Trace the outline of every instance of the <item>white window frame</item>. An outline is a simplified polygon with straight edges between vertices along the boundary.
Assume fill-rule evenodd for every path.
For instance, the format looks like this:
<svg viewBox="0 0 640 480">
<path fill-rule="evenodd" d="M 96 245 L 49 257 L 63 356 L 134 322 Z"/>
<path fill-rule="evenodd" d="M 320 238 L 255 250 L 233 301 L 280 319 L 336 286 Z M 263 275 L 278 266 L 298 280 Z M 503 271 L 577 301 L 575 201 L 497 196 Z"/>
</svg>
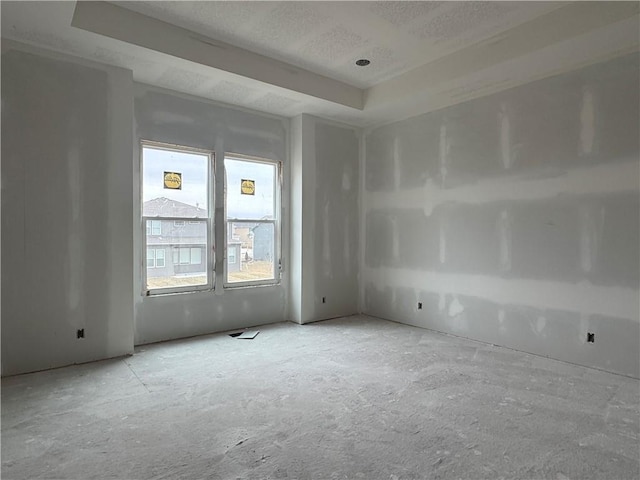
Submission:
<svg viewBox="0 0 640 480">
<path fill-rule="evenodd" d="M 160 220 L 160 233 L 156 234 L 153 233 L 153 222 L 158 220 L 152 220 L 150 225 L 146 229 L 146 235 L 149 236 L 161 236 L 162 234 L 162 225 Z"/>
<path fill-rule="evenodd" d="M 215 289 L 215 252 L 213 247 L 214 243 L 215 227 L 214 223 L 215 217 L 215 152 L 191 147 L 145 140 L 141 140 L 139 152 L 140 172 L 140 230 L 142 234 L 141 256 L 142 276 L 142 294 L 148 296 L 153 296 L 167 294 L 206 291 Z M 206 284 L 201 285 L 155 288 L 149 290 L 147 280 L 147 266 L 146 262 L 147 248 L 155 249 L 161 247 L 167 249 L 165 245 L 147 244 L 147 237 L 152 235 L 148 235 L 146 225 L 147 220 L 185 221 L 190 219 L 182 217 L 143 216 L 144 168 L 144 148 L 148 148 L 186 153 L 193 153 L 207 156 L 207 185 L 208 217 L 193 220 L 194 224 L 200 221 L 205 222 L 207 234 L 206 253 L 206 266 L 207 280 Z M 165 267 L 167 260 L 167 255 L 165 251 Z M 154 269 L 155 267 L 155 251 L 154 253 Z M 173 262 L 172 252 L 170 258 Z"/>
<path fill-rule="evenodd" d="M 152 268 L 150 269 L 156 268 L 155 261 L 155 248 L 147 248 L 146 255 L 145 265 L 146 269 Z M 150 250 L 152 253 L 153 258 L 150 258 L 149 253 Z M 151 265 L 148 264 L 149 260 L 153 260 Z"/>
<path fill-rule="evenodd" d="M 281 161 L 243 155 L 230 152 L 225 152 L 223 161 L 224 183 L 224 192 L 223 196 L 224 208 L 224 254 L 223 285 L 225 289 L 241 288 L 249 286 L 280 285 L 282 277 L 281 252 L 282 238 L 281 201 L 283 182 L 283 173 Z M 228 190 L 226 168 L 224 163 L 227 159 L 266 164 L 271 165 L 275 167 L 274 190 L 274 219 L 272 220 L 237 218 L 230 219 L 227 215 L 227 197 L 226 193 Z M 265 223 L 274 225 L 274 279 L 234 282 L 228 282 L 229 270 L 227 267 L 227 244 L 229 240 L 229 227 L 233 222 L 238 223 L 244 222 L 251 223 Z M 236 261 L 241 261 L 241 259 L 236 259 Z"/>
<path fill-rule="evenodd" d="M 153 265 L 149 266 L 147 263 L 144 264 L 148 266 L 145 268 L 152 268 L 150 269 L 161 268 L 165 268 L 166 266 L 166 249 L 164 248 L 160 248 L 157 246 L 152 247 L 154 248 L 147 248 L 148 252 L 149 250 L 153 252 Z M 162 259 L 164 264 L 161 266 L 158 265 L 158 254 L 159 250 L 163 252 L 163 256 Z M 147 261 L 150 259 L 148 255 L 147 256 Z"/>
<path fill-rule="evenodd" d="M 155 248 L 154 259 L 155 257 L 155 268 L 165 268 L 166 266 L 166 248 Z M 160 266 L 158 264 L 159 259 L 158 254 L 161 250 L 163 253 L 162 260 L 163 264 L 164 265 Z"/>
<path fill-rule="evenodd" d="M 202 263 L 202 256 L 201 247 L 191 247 L 193 246 L 189 247 L 189 252 L 190 258 L 189 258 L 191 266 L 192 265 L 197 265 Z M 198 256 L 200 257 L 200 261 L 196 262 L 194 262 L 194 250 L 198 250 Z"/>
</svg>

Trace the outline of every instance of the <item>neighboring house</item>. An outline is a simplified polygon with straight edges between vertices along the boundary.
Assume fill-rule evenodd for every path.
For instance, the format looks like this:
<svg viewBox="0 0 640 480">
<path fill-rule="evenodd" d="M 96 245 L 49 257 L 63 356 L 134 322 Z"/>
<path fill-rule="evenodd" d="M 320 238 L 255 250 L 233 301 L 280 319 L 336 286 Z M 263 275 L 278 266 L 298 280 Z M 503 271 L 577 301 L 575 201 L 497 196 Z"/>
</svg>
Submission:
<svg viewBox="0 0 640 480">
<path fill-rule="evenodd" d="M 227 241 L 227 272 L 236 272 L 241 270 L 241 263 L 243 260 L 241 256 L 241 248 L 242 244 L 238 241 Z"/>
<path fill-rule="evenodd" d="M 148 217 L 184 217 L 178 220 L 168 220 L 147 218 L 146 228 L 147 248 L 147 277 L 166 277 L 188 275 L 206 274 L 207 258 L 207 213 L 205 209 L 161 197 L 143 203 L 143 216 Z"/>
<path fill-rule="evenodd" d="M 232 231 L 230 240 L 236 240 L 242 243 L 242 249 L 252 249 L 252 242 L 251 231 L 254 225 L 255 224 L 241 223 L 233 223 Z"/>
<path fill-rule="evenodd" d="M 274 239 L 273 224 L 258 223 L 252 230 L 253 234 L 253 260 L 258 261 L 273 261 L 274 244 Z"/>
<path fill-rule="evenodd" d="M 242 262 L 247 262 L 247 255 L 251 260 L 253 257 L 253 235 L 252 230 L 257 224 L 250 222 L 230 222 L 227 231 L 227 262 L 229 271 L 238 271 L 242 269 Z M 233 251 L 237 249 L 237 252 Z"/>
</svg>

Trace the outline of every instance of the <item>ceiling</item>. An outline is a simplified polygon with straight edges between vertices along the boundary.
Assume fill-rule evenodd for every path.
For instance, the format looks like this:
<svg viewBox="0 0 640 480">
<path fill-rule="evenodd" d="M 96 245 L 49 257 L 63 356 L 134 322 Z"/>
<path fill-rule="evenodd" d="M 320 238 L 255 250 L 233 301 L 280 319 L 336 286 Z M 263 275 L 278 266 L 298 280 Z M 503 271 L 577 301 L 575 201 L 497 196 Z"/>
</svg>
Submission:
<svg viewBox="0 0 640 480">
<path fill-rule="evenodd" d="M 397 120 L 632 51 L 638 50 L 638 2 L 263 2 L 83 2 L 75 16 L 76 2 L 1 2 L 2 37 L 130 69 L 137 81 L 252 109 L 287 116 L 308 113 L 364 127 Z M 361 57 L 372 60 L 368 67 L 357 67 L 354 62 Z"/>
</svg>

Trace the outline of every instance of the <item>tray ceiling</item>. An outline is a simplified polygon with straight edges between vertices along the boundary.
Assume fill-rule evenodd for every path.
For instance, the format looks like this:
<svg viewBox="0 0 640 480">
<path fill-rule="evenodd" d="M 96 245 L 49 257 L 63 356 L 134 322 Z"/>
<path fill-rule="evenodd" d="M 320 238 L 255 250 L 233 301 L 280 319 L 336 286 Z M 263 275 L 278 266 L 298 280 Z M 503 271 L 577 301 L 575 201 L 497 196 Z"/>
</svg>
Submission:
<svg viewBox="0 0 640 480">
<path fill-rule="evenodd" d="M 133 70 L 134 80 L 218 101 L 285 116 L 309 113 L 361 126 L 369 126 L 396 120 L 638 49 L 638 4 L 634 2 L 203 2 L 92 2 L 81 5 L 75 19 L 76 2 L 1 2 L 2 37 Z M 368 67 L 356 67 L 355 60 L 366 57 L 372 61 Z M 128 23 L 121 20 L 129 17 L 137 19 Z M 186 43 L 197 39 L 199 46 Z"/>
</svg>

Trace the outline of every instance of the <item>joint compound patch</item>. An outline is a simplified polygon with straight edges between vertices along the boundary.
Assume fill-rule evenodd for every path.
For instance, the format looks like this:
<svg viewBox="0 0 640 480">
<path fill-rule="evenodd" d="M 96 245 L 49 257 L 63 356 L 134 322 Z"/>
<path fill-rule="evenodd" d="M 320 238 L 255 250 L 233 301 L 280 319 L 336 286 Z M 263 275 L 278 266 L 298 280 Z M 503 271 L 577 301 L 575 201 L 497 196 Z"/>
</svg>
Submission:
<svg viewBox="0 0 640 480">
<path fill-rule="evenodd" d="M 454 297 L 453 301 L 450 303 L 449 308 L 449 312 L 448 312 L 450 317 L 455 317 L 463 313 L 465 309 L 464 307 L 459 301 L 457 297 Z"/>
</svg>

